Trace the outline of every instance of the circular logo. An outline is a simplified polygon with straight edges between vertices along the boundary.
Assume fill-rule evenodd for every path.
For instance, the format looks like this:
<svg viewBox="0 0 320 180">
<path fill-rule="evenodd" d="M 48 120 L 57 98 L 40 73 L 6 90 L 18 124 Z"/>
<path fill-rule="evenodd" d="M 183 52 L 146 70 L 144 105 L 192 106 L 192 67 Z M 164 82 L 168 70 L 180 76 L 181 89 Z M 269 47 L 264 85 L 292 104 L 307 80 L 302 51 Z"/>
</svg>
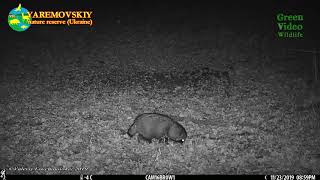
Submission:
<svg viewBox="0 0 320 180">
<path fill-rule="evenodd" d="M 8 16 L 8 23 L 10 27 L 14 30 L 19 32 L 27 30 L 31 25 L 31 21 L 32 19 L 29 14 L 27 9 L 26 9 L 20 6 L 22 5 L 20 3 L 18 7 L 11 10 Z"/>
</svg>

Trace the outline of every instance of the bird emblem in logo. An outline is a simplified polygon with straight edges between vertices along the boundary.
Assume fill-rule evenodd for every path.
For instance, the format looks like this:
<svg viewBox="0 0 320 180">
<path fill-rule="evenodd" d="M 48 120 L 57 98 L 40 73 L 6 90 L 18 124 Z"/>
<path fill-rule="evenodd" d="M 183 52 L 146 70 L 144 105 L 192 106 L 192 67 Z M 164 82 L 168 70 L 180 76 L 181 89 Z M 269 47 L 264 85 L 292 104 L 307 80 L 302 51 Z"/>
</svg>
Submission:
<svg viewBox="0 0 320 180">
<path fill-rule="evenodd" d="M 14 8 L 9 12 L 8 19 L 8 23 L 10 27 L 14 30 L 19 32 L 27 30 L 31 25 L 31 21 L 32 19 L 29 14 L 29 11 L 21 6 L 21 4 L 19 4 L 18 7 Z"/>
</svg>

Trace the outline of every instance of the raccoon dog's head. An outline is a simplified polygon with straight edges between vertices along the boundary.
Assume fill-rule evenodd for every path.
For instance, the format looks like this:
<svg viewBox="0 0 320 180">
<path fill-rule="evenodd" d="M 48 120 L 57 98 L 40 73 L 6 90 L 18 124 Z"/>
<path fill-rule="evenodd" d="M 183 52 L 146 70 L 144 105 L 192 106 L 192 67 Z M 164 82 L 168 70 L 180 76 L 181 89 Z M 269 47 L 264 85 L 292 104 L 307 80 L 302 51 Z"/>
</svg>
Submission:
<svg viewBox="0 0 320 180">
<path fill-rule="evenodd" d="M 177 142 L 183 143 L 187 137 L 187 133 L 184 127 L 178 123 L 174 123 L 170 128 L 168 132 L 168 134 L 169 138 Z"/>
</svg>

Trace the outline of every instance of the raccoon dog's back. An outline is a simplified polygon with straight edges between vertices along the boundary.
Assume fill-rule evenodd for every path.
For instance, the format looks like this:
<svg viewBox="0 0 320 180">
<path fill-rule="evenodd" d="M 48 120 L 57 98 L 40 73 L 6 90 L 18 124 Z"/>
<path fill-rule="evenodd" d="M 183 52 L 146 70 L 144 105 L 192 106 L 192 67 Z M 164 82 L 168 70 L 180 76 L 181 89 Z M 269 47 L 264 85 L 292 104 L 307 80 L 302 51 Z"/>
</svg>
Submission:
<svg viewBox="0 0 320 180">
<path fill-rule="evenodd" d="M 127 132 L 130 137 L 138 133 L 140 137 L 141 136 L 145 139 L 149 141 L 151 141 L 153 138 L 158 139 L 164 138 L 168 138 L 174 141 L 182 142 L 186 139 L 187 135 L 187 133 L 183 126 L 168 116 L 163 114 L 153 113 L 145 113 L 139 115 L 135 118 L 134 122 L 130 127 Z"/>
</svg>

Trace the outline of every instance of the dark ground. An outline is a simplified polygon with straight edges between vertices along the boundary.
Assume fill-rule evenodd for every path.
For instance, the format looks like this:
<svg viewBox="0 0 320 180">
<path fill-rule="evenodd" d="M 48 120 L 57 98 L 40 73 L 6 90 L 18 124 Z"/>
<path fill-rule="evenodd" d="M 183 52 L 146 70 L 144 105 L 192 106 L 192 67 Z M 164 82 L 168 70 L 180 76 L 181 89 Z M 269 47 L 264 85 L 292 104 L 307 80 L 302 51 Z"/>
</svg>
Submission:
<svg viewBox="0 0 320 180">
<path fill-rule="evenodd" d="M 319 28 L 316 21 L 320 16 L 314 5 L 293 1 L 289 4 L 228 2 L 218 4 L 147 2 L 108 4 L 87 3 L 69 4 L 29 1 L 22 5 L 28 9 L 77 9 L 94 10 L 94 27 L 33 26 L 25 32 L 17 33 L 6 27 L 3 33 L 4 37 L 0 66 L 1 73 L 0 80 L 0 169 L 6 168 L 9 174 L 75 174 L 81 173 L 102 174 L 238 174 L 320 174 L 320 109 L 320 85 L 312 79 L 312 55 L 307 53 L 288 53 L 288 49 L 319 49 Z M 166 145 L 155 142 L 151 144 L 139 143 L 134 138 L 130 139 L 125 133 L 135 116 L 144 112 L 158 112 L 170 115 L 180 122 L 187 130 L 189 137 L 183 145 L 172 144 Z M 278 11 L 305 14 L 305 38 L 298 40 L 280 40 L 274 37 L 276 26 L 274 18 Z M 7 2 L 7 12 L 18 5 L 14 2 Z M 32 169 L 28 171 L 18 171 L 15 167 Z M 47 168 L 61 168 L 53 171 Z"/>
</svg>

